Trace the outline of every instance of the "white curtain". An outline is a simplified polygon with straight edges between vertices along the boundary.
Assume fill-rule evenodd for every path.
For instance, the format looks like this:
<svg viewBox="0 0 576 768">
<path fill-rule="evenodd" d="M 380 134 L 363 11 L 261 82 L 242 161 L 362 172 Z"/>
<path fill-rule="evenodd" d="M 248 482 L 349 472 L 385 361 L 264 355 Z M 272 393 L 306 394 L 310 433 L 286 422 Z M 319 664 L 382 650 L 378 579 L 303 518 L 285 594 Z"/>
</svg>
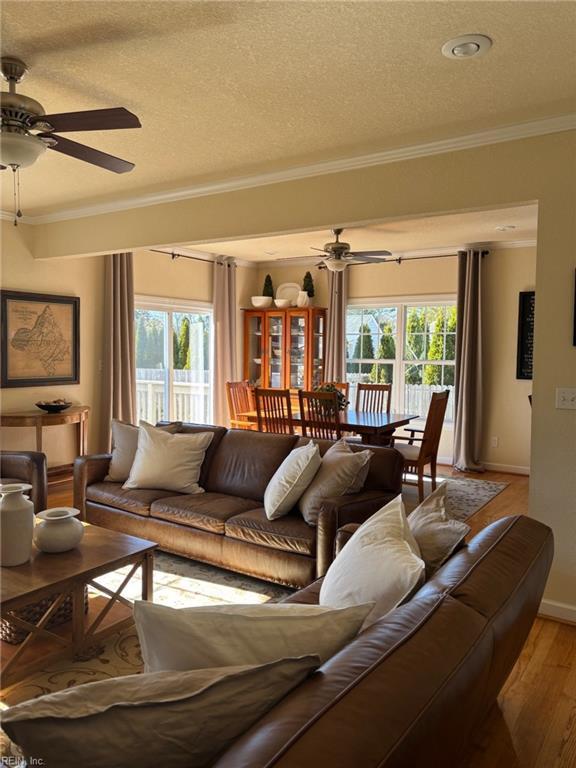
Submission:
<svg viewBox="0 0 576 768">
<path fill-rule="evenodd" d="M 458 278 L 455 391 L 454 466 L 461 471 L 484 471 L 484 467 L 480 461 L 482 430 L 482 328 L 481 305 L 481 268 L 482 256 L 488 253 L 470 249 L 458 253 Z"/>
<path fill-rule="evenodd" d="M 346 378 L 346 315 L 348 296 L 348 268 L 340 272 L 328 271 L 328 280 L 329 294 L 326 336 L 326 350 L 324 380 L 329 381 L 344 382 Z"/>
<path fill-rule="evenodd" d="M 219 257 L 214 263 L 213 294 L 214 340 L 214 424 L 229 426 L 229 417 L 225 386 L 227 381 L 233 381 L 238 379 L 236 350 L 237 344 L 236 301 L 236 263 L 232 257 Z"/>
<path fill-rule="evenodd" d="M 133 424 L 136 418 L 136 386 L 134 316 L 133 253 L 118 253 L 105 256 L 105 288 L 104 303 L 105 325 L 102 432 L 101 440 L 103 450 L 109 451 L 111 443 L 111 420 L 116 419 Z"/>
</svg>

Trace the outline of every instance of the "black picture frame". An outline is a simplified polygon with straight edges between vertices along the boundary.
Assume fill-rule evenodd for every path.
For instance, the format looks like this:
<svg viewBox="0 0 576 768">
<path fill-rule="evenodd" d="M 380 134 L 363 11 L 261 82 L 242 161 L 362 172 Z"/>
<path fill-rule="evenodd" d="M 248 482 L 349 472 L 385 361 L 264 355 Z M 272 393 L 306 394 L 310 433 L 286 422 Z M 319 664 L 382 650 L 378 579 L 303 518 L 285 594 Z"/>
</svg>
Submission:
<svg viewBox="0 0 576 768">
<path fill-rule="evenodd" d="M 16 388 L 80 383 L 80 297 L 5 290 L 0 290 L 0 316 L 1 322 L 0 345 L 1 349 L 0 388 Z M 12 364 L 15 354 L 29 351 L 31 356 L 30 375 L 14 374 Z M 19 328 L 14 331 L 15 319 L 19 313 L 28 320 Z M 56 311 L 63 305 L 70 309 L 68 313 Z M 36 316 L 30 305 L 39 304 Z M 70 372 L 62 372 L 63 362 Z M 50 333 L 53 337 L 50 346 Z M 34 338 L 36 329 L 38 338 Z"/>
<path fill-rule="evenodd" d="M 533 376 L 534 321 L 535 305 L 535 291 L 524 291 L 519 293 L 518 331 L 517 350 L 516 378 L 522 380 L 532 380 Z"/>
</svg>

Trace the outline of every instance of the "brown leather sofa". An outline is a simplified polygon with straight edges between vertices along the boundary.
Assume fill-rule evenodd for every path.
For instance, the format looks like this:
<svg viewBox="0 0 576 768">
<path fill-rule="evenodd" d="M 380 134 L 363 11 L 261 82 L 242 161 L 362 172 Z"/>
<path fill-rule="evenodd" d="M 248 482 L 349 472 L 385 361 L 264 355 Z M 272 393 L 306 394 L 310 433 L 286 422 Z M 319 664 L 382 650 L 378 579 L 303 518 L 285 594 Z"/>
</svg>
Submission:
<svg viewBox="0 0 576 768">
<path fill-rule="evenodd" d="M 336 531 L 346 523 L 360 523 L 401 492 L 403 460 L 399 452 L 389 448 L 374 448 L 367 479 L 360 493 L 324 500 L 316 527 L 309 526 L 298 511 L 273 521 L 267 520 L 263 507 L 264 492 L 271 477 L 289 452 L 303 442 L 298 436 L 269 434 L 201 425 L 182 425 L 183 432 L 213 431 L 214 435 L 201 471 L 200 484 L 207 492 L 196 495 L 177 494 L 163 490 L 122 490 L 122 483 L 105 482 L 111 455 L 79 457 L 74 465 L 74 503 L 90 523 L 156 541 L 162 550 L 270 581 L 298 588 L 305 586 L 324 574 L 333 558 Z M 322 454 L 332 443 L 317 440 Z M 361 450 L 364 446 L 352 446 L 352 450 Z"/>
<path fill-rule="evenodd" d="M 32 489 L 30 493 L 30 499 L 33 503 L 35 513 L 45 510 L 47 506 L 47 462 L 45 454 L 40 452 L 28 452 L 0 451 L 0 483 L 26 483 L 32 485 Z"/>
<path fill-rule="evenodd" d="M 213 768 L 324 768 L 460 768 L 472 735 L 489 711 L 519 655 L 538 610 L 553 555 L 553 537 L 549 527 L 526 517 L 507 517 L 489 526 L 458 552 L 409 601 L 372 625 L 267 713 L 213 764 Z M 321 582 L 317 582 L 288 598 L 288 602 L 317 603 Z"/>
</svg>

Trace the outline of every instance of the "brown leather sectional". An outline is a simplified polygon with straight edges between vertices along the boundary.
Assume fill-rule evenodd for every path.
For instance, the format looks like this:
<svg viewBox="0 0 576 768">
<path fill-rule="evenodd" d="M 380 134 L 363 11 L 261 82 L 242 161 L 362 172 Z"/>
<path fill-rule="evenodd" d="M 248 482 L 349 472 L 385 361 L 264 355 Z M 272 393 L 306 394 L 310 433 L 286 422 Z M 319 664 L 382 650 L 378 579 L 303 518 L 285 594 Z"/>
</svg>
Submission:
<svg viewBox="0 0 576 768">
<path fill-rule="evenodd" d="M 509 517 L 490 525 L 450 559 L 411 600 L 372 625 L 273 708 L 214 763 L 215 768 L 461 768 L 471 737 L 491 707 L 518 657 L 537 612 L 552 559 L 553 539 L 550 528 L 528 517 Z M 287 599 L 291 602 L 317 603 L 321 582 L 317 582 Z"/>
<path fill-rule="evenodd" d="M 195 495 L 178 494 L 163 490 L 122 490 L 122 483 L 105 482 L 110 454 L 76 458 L 74 470 L 74 502 L 90 523 L 156 541 L 162 550 L 256 577 L 297 588 L 305 586 L 324 574 L 333 558 L 337 529 L 348 523 L 360 523 L 401 492 L 403 459 L 397 450 L 386 448 L 371 448 L 373 455 L 364 488 L 360 493 L 324 500 L 317 527 L 309 526 L 297 511 L 272 522 L 267 519 L 263 507 L 264 492 L 273 474 L 290 451 L 304 442 L 298 436 L 265 434 L 257 432 L 189 424 L 182 427 L 183 432 L 211 431 L 215 434 L 202 467 L 200 483 L 207 493 Z M 332 443 L 317 440 L 322 454 Z M 352 446 L 352 450 L 362 450 L 364 446 Z"/>
</svg>

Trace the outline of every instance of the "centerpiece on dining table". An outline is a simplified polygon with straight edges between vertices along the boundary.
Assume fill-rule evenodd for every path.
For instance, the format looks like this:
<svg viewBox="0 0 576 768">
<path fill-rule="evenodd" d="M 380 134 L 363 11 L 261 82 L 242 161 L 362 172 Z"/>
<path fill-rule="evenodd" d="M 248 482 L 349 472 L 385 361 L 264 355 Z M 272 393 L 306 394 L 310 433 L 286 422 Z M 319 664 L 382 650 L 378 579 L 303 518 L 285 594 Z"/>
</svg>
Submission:
<svg viewBox="0 0 576 768">
<path fill-rule="evenodd" d="M 337 396 L 338 410 L 343 412 L 348 407 L 349 401 L 343 391 L 333 384 L 327 383 L 315 387 L 314 392 L 321 392 L 336 393 Z M 331 406 L 327 404 L 322 405 L 327 411 L 331 411 Z"/>
</svg>

